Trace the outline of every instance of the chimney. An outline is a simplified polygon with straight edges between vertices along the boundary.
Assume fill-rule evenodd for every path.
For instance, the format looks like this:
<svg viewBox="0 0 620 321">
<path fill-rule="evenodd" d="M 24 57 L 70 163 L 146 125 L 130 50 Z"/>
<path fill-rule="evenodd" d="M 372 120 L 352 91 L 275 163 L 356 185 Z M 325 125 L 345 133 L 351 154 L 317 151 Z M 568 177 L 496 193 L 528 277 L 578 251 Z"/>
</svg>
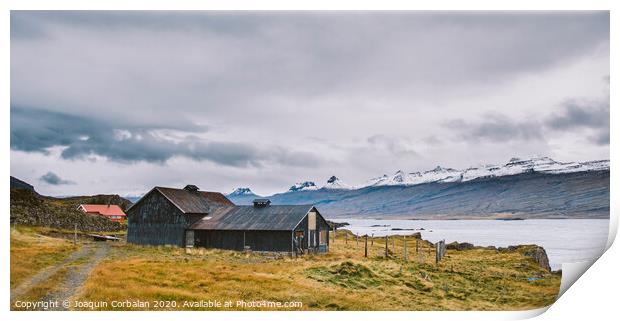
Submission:
<svg viewBox="0 0 620 321">
<path fill-rule="evenodd" d="M 254 199 L 253 202 L 254 207 L 256 208 L 260 208 L 269 206 L 271 202 L 269 199 Z"/>
<path fill-rule="evenodd" d="M 195 185 L 186 185 L 183 189 L 187 191 L 194 192 L 196 192 L 200 189 Z"/>
</svg>

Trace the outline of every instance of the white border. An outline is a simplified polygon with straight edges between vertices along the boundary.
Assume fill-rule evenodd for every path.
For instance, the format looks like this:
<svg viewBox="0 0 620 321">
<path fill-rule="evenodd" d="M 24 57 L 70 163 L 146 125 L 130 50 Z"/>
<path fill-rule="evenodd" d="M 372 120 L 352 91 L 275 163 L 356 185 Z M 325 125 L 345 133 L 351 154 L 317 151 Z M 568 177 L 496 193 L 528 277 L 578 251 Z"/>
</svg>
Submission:
<svg viewBox="0 0 620 321">
<path fill-rule="evenodd" d="M 389 0 L 375 1 L 363 0 L 338 2 L 325 0 L 305 1 L 267 0 L 258 1 L 248 0 L 209 1 L 183 0 L 172 1 L 152 0 L 135 0 L 130 2 L 121 0 L 94 1 L 64 0 L 41 0 L 31 1 L 6 0 L 1 3 L 0 28 L 1 33 L 0 60 L 2 64 L 0 98 L 3 104 L 1 121 L 4 129 L 1 133 L 3 150 L 9 152 L 10 104 L 10 50 L 10 10 L 188 10 L 192 9 L 209 10 L 406 10 L 611 10 L 611 57 L 618 57 L 618 41 L 613 38 L 619 36 L 616 10 L 620 1 L 578 1 L 574 0 L 556 1 L 528 0 L 515 1 L 473 0 L 450 0 L 416 3 L 409 1 L 393 1 Z M 543 309 L 521 312 L 305 312 L 194 312 L 45 312 L 9 312 L 9 264 L 6 254 L 0 268 L 2 275 L 2 291 L 0 302 L 4 302 L 3 320 L 31 320 L 41 318 L 49 319 L 78 320 L 90 319 L 97 320 L 123 320 L 145 318 L 160 320 L 175 318 L 199 318 L 230 319 L 265 318 L 280 320 L 343 317 L 365 320 L 397 319 L 472 320 L 521 319 L 535 316 L 547 311 Z M 617 245 L 611 247 L 566 294 L 561 297 L 541 318 L 549 320 L 565 320 L 577 317 L 581 320 L 594 316 L 598 319 L 616 318 L 617 271 L 620 267 L 620 250 Z M 611 170 L 611 220 L 608 246 L 611 246 L 617 230 L 618 218 L 618 188 L 619 176 L 616 171 Z M 616 126 L 619 113 L 615 111 L 617 104 L 617 63 L 611 59 L 611 96 L 611 137 L 620 137 Z M 2 253 L 9 253 L 9 222 L 7 218 L 9 210 L 9 187 L 6 183 L 1 187 L 0 194 L 5 204 L 2 244 Z M 3 157 L 1 161 L 5 177 L 10 175 L 10 157 Z M 611 160 L 618 159 L 618 150 L 613 138 L 610 145 Z"/>
</svg>

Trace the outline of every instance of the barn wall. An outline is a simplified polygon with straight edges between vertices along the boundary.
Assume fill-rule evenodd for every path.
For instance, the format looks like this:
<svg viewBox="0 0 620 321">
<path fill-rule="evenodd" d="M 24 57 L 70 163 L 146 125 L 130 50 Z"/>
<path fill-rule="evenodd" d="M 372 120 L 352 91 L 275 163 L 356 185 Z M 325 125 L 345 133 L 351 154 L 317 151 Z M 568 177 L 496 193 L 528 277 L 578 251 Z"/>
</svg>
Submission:
<svg viewBox="0 0 620 321">
<path fill-rule="evenodd" d="M 163 245 L 167 244 L 179 246 L 184 246 L 184 240 L 185 230 L 189 225 L 188 218 L 176 207 L 162 195 L 156 191 L 152 191 L 142 201 L 131 208 L 128 212 L 128 221 L 127 242 L 130 243 L 150 245 Z"/>
<path fill-rule="evenodd" d="M 245 234 L 245 245 L 250 247 L 251 250 L 256 251 L 291 252 L 291 231 L 248 231 L 226 230 L 195 230 L 195 246 L 209 248 L 215 248 L 242 251 L 244 248 L 244 232 Z"/>
<path fill-rule="evenodd" d="M 295 231 L 303 231 L 304 237 L 302 240 L 302 249 L 309 249 L 313 250 L 318 248 L 319 242 L 319 237 L 318 233 L 323 230 L 326 231 L 327 237 L 326 242 L 329 247 L 329 236 L 330 230 L 329 226 L 324 218 L 316 210 L 316 228 L 315 232 L 311 234 L 309 228 L 309 217 L 307 214 L 302 221 L 296 226 Z M 310 238 L 316 238 L 313 242 Z"/>
<path fill-rule="evenodd" d="M 330 238 L 330 233 L 331 233 L 329 224 L 327 222 L 322 216 L 319 212 L 317 215 L 317 230 L 321 231 L 325 230 L 326 232 L 326 238 L 327 250 L 329 250 Z"/>
</svg>

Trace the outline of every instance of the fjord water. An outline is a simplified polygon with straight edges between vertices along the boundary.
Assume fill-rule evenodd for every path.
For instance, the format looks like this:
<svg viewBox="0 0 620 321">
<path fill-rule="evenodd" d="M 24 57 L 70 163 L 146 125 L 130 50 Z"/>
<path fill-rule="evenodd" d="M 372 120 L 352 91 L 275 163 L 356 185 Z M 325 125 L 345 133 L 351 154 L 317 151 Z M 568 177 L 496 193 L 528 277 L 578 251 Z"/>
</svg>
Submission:
<svg viewBox="0 0 620 321">
<path fill-rule="evenodd" d="M 444 239 L 449 243 L 454 241 L 461 242 L 467 242 L 480 246 L 488 246 L 505 247 L 510 245 L 529 244 L 536 244 L 544 247 L 548 255 L 551 267 L 554 271 L 560 269 L 562 263 L 578 262 L 599 257 L 603 251 L 609 234 L 609 220 L 603 219 L 543 219 L 521 220 L 410 220 L 345 219 L 332 219 L 336 222 L 346 222 L 350 225 L 343 228 L 350 230 L 355 234 L 362 235 L 366 234 L 375 236 L 396 235 L 404 235 L 420 232 L 423 238 L 435 242 Z"/>
</svg>

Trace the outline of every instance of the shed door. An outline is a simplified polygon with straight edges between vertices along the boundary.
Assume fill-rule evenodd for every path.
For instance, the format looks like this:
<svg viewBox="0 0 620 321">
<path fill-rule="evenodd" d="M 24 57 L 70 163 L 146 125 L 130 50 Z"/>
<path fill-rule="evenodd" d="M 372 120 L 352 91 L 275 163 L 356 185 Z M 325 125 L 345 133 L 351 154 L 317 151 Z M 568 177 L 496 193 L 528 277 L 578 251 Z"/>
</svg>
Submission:
<svg viewBox="0 0 620 321">
<path fill-rule="evenodd" d="M 186 233 L 186 247 L 194 247 L 194 231 L 192 230 L 187 230 Z"/>
</svg>

